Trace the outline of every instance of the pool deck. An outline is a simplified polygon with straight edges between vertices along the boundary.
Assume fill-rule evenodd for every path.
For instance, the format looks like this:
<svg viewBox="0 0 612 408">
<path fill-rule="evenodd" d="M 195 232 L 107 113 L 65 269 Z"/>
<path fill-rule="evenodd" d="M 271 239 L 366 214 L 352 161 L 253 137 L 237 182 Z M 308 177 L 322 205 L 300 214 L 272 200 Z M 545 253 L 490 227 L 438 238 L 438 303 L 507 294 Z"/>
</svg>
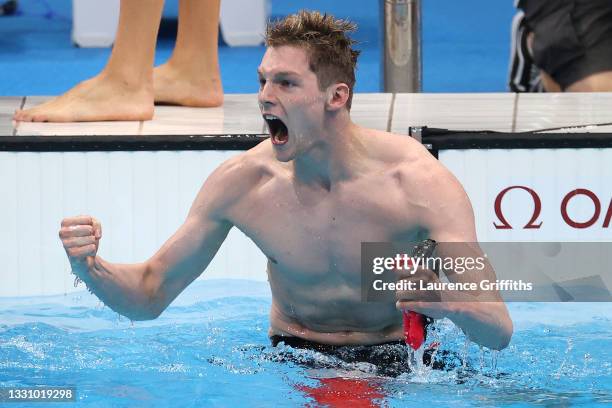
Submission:
<svg viewBox="0 0 612 408">
<path fill-rule="evenodd" d="M 568 127 L 555 132 L 568 133 L 575 132 L 612 133 L 612 93 L 548 94 L 482 93 L 478 94 L 355 94 L 352 116 L 356 124 L 406 135 L 409 126 L 424 126 L 457 130 L 488 130 L 506 132 L 519 132 Z M 191 135 L 261 135 L 267 133 L 258 108 L 256 94 L 226 94 L 224 106 L 217 108 L 192 108 L 168 106 L 156 106 L 154 120 L 137 122 L 38 123 L 14 123 L 11 116 L 16 109 L 32 107 L 51 98 L 39 96 L 0 97 L 0 138 L 43 136 L 123 136 L 129 137 Z M 601 126 L 586 126 L 595 124 L 606 124 Z"/>
</svg>

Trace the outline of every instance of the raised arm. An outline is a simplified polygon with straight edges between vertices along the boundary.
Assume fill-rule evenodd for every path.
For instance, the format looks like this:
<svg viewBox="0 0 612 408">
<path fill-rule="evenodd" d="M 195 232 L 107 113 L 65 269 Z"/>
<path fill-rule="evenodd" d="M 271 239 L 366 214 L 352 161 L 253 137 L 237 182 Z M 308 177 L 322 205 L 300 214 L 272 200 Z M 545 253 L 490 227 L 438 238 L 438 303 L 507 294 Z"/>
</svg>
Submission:
<svg viewBox="0 0 612 408">
<path fill-rule="evenodd" d="M 148 261 L 136 264 L 117 264 L 106 261 L 96 254 L 102 233 L 101 227 L 95 218 L 88 216 L 67 218 L 62 221 L 60 236 L 74 272 L 96 296 L 115 311 L 133 320 L 146 320 L 156 318 L 172 301 L 186 287 L 201 274 L 211 261 L 232 227 L 232 222 L 227 216 L 228 211 L 238 198 L 244 196 L 255 184 L 247 166 L 241 162 L 242 155 L 225 162 L 207 179 L 197 196 L 184 223 L 180 227 Z"/>
</svg>

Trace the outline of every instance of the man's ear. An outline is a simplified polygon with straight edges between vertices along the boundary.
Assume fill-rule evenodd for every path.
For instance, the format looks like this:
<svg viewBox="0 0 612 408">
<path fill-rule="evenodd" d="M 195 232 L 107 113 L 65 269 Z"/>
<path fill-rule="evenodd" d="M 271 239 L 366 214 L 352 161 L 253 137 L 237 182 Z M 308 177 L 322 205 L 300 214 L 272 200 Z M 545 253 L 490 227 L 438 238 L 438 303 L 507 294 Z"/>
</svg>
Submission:
<svg viewBox="0 0 612 408">
<path fill-rule="evenodd" d="M 350 94 L 350 90 L 348 86 L 344 83 L 337 83 L 329 86 L 327 91 L 326 110 L 331 111 L 336 111 L 342 109 L 346 104 L 349 98 Z"/>
</svg>

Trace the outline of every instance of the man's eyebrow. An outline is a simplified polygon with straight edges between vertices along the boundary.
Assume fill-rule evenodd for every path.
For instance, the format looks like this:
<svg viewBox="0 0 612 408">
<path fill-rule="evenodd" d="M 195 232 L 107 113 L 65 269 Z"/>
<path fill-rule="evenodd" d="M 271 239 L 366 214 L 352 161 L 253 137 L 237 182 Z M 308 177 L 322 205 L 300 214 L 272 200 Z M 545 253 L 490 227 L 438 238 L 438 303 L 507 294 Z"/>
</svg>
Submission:
<svg viewBox="0 0 612 408">
<path fill-rule="evenodd" d="M 279 77 L 294 76 L 298 76 L 300 75 L 296 72 L 290 71 L 284 71 L 276 73 L 275 77 Z"/>
<path fill-rule="evenodd" d="M 295 76 L 299 76 L 299 73 L 292 71 L 282 71 L 274 74 L 274 77 L 280 77 Z M 257 69 L 257 73 L 259 77 L 263 77 L 265 75 L 264 74 L 261 69 Z"/>
</svg>

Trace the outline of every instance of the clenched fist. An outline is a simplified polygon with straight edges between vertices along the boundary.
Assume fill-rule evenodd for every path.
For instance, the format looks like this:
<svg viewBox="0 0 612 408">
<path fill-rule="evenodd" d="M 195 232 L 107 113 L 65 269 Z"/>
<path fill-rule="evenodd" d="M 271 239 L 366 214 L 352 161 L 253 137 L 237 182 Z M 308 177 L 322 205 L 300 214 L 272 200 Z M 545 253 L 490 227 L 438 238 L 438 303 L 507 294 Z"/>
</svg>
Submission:
<svg viewBox="0 0 612 408">
<path fill-rule="evenodd" d="M 100 222 L 93 217 L 89 216 L 79 216 L 75 217 L 69 217 L 62 220 L 59 236 L 65 249 L 74 272 L 86 265 L 88 268 L 92 266 L 98 249 L 102 232 Z"/>
</svg>

